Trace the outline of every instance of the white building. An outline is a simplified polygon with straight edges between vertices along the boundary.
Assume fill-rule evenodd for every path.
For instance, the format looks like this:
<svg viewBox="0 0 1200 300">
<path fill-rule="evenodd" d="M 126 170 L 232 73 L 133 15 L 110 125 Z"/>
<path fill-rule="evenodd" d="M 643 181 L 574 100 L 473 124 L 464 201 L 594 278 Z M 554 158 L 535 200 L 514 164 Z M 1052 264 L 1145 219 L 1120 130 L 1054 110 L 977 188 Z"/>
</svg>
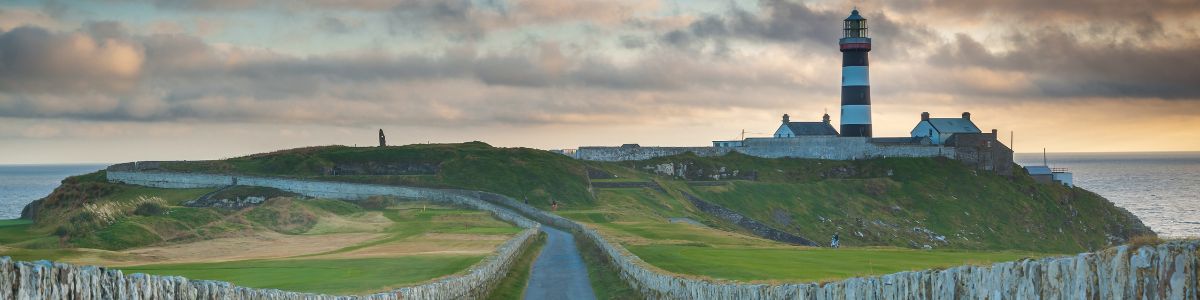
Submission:
<svg viewBox="0 0 1200 300">
<path fill-rule="evenodd" d="M 821 122 L 791 122 L 789 115 L 784 114 L 782 118 L 782 123 L 777 129 L 773 135 L 774 138 L 787 138 L 805 136 L 836 136 L 839 134 L 830 123 L 830 116 L 825 114 Z"/>
<path fill-rule="evenodd" d="M 961 118 L 930 118 L 929 112 L 923 112 L 921 116 L 921 120 L 910 133 L 912 137 L 928 137 L 931 143 L 937 145 L 944 145 L 954 134 L 961 133 L 983 133 L 971 120 L 969 112 L 964 112 Z"/>
</svg>

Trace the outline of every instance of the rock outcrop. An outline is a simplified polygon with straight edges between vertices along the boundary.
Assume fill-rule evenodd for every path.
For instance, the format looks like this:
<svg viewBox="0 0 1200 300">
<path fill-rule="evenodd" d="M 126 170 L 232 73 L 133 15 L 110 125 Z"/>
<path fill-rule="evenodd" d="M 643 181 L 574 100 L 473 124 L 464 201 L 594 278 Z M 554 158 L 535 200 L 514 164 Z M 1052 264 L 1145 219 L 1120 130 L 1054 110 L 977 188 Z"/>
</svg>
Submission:
<svg viewBox="0 0 1200 300">
<path fill-rule="evenodd" d="M 682 194 L 695 206 L 703 212 L 735 224 L 747 230 L 760 237 L 772 240 L 795 245 L 816 246 L 820 246 L 815 242 L 806 238 L 773 228 L 765 224 L 722 206 L 704 201 L 688 193 Z"/>
</svg>

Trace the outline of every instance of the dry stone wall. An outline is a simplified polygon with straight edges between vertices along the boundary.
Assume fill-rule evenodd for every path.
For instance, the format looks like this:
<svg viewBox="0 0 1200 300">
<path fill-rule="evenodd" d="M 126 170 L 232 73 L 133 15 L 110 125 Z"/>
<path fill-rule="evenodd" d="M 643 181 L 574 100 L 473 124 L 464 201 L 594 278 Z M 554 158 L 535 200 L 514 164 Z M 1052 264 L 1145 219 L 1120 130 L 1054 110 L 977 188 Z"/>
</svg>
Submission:
<svg viewBox="0 0 1200 300">
<path fill-rule="evenodd" d="M 0 299 L 252 299 L 275 300 L 304 299 L 318 300 L 351 299 L 387 300 L 410 299 L 483 299 L 507 273 L 521 253 L 527 250 L 540 228 L 540 224 L 510 210 L 457 191 L 358 184 L 309 181 L 275 178 L 203 174 L 137 172 L 108 170 L 109 181 L 165 188 L 190 188 L 226 186 L 234 183 L 275 188 L 309 196 L 345 199 L 362 199 L 370 196 L 383 195 L 425 200 L 487 211 L 497 217 L 526 229 L 499 246 L 496 252 L 464 273 L 419 285 L 401 288 L 387 292 L 361 296 L 338 296 L 241 287 L 225 282 L 187 279 L 182 277 L 138 274 L 123 274 L 120 270 L 47 262 L 17 262 L 6 257 L 0 258 Z"/>
</svg>

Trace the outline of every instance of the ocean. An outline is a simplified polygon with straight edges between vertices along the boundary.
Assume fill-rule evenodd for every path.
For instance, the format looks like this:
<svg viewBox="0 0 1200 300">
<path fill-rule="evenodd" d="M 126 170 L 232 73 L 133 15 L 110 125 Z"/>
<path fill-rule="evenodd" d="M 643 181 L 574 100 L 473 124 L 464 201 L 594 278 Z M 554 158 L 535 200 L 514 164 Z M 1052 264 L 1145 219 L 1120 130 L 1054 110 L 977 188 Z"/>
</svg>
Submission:
<svg viewBox="0 0 1200 300">
<path fill-rule="evenodd" d="M 1164 237 L 1200 237 L 1200 152 L 1146 152 L 1142 153 L 1051 153 L 1047 155 L 1049 163 L 1052 167 L 1069 169 L 1074 175 L 1075 185 L 1095 192 L 1136 214 L 1144 223 Z M 21 210 L 29 202 L 46 196 L 67 176 L 82 174 L 102 169 L 104 165 L 0 165 L 0 219 L 18 218 Z M 1042 153 L 1021 153 L 1016 156 L 1017 162 L 1026 165 L 1042 165 Z"/>
<path fill-rule="evenodd" d="M 1143 152 L 1139 153 L 1051 153 L 1047 155 L 1049 166 L 1057 168 L 1066 168 L 1073 173 L 1075 185 L 1097 193 L 1134 214 L 1161 236 L 1168 237 L 1200 237 L 1200 152 Z M 1021 153 L 1016 155 L 1015 160 L 1021 165 L 1043 165 L 1042 153 Z"/>
<path fill-rule="evenodd" d="M 105 168 L 105 165 L 0 165 L 0 219 L 11 219 L 18 218 L 23 207 L 31 201 L 45 197 L 64 179 L 69 176 L 84 174 Z"/>
</svg>

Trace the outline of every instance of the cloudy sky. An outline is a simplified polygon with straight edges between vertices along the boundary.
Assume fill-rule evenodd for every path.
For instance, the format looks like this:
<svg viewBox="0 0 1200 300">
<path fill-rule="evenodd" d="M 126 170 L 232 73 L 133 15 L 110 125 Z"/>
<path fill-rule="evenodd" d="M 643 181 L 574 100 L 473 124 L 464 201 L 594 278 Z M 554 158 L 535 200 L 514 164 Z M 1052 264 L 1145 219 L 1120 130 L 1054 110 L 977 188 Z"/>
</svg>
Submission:
<svg viewBox="0 0 1200 300">
<path fill-rule="evenodd" d="M 826 108 L 837 123 L 840 85 L 839 21 L 856 5 L 869 20 L 874 44 L 870 62 L 876 136 L 906 136 L 924 110 L 947 118 L 969 110 L 981 128 L 1014 133 L 1017 152 L 1169 151 L 1200 151 L 1200 0 L 908 0 L 896 1 L 468 0 L 139 0 L 39 1 L 7 0 L 0 2 L 0 163 L 117 162 L 144 159 L 212 159 L 307 145 L 368 145 L 376 143 L 376 129 L 383 128 L 392 144 L 481 140 L 497 146 L 522 146 L 549 149 L 628 143 L 648 145 L 707 145 L 711 140 L 737 138 L 743 129 L 752 135 L 770 135 L 785 112 L 795 120 L 818 120 Z"/>
</svg>

